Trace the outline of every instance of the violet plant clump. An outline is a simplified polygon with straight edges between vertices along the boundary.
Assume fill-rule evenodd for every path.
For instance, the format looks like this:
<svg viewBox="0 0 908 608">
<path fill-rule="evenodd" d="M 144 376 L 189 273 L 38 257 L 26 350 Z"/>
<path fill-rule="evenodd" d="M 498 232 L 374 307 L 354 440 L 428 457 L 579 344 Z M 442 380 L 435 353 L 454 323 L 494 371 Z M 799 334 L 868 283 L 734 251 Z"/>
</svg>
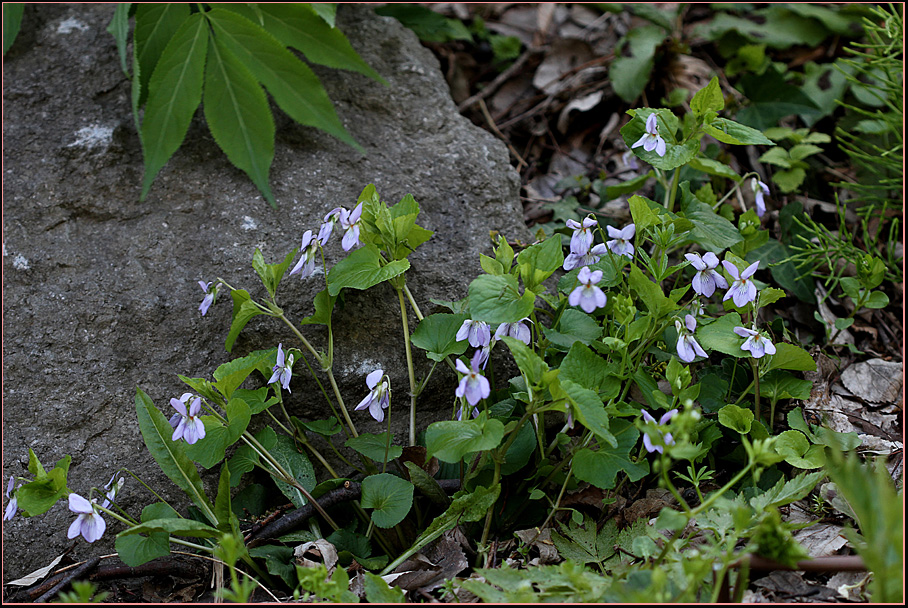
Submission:
<svg viewBox="0 0 908 608">
<path fill-rule="evenodd" d="M 566 496 L 593 488 L 602 496 L 617 497 L 624 486 L 650 481 L 669 490 L 679 508 L 665 508 L 655 523 L 635 522 L 633 545 L 621 546 L 636 562 L 609 553 L 597 563 L 613 577 L 617 602 L 629 571 L 665 572 L 664 588 L 693 589 L 715 601 L 719 580 L 767 529 L 783 538 L 789 529 L 771 519 L 774 508 L 808 493 L 820 477 L 810 472 L 784 480 L 786 496 L 774 502 L 758 479 L 769 470 L 779 480 L 787 473 L 776 464 L 804 465 L 806 452 L 796 453 L 760 414 L 760 399 L 778 401 L 777 383 L 798 381 L 792 373 L 809 368 L 810 354 L 785 340 L 783 326 L 760 313 L 785 293 L 762 283 L 760 252 L 747 248 L 746 221 L 734 224 L 698 197 L 679 171 L 699 157 L 701 137 L 734 131 L 733 145 L 772 145 L 760 132 L 719 116 L 725 102 L 715 79 L 691 99 L 689 119 L 681 122 L 666 108 L 639 108 L 620 133 L 639 162 L 650 164 L 665 193 L 661 203 L 636 194 L 628 198 L 629 222 L 620 229 L 589 216 L 538 242 L 513 246 L 500 234 L 460 302 L 421 302 L 406 283 L 411 253 L 433 235 L 417 224 L 419 204 L 409 195 L 390 206 L 368 185 L 351 208 L 336 207 L 303 231 L 299 246 L 271 265 L 257 249 L 252 264 L 263 285 L 261 298 L 218 277 L 217 286 L 230 292 L 234 310 L 225 346 L 230 352 L 253 316 L 271 317 L 290 332 L 276 347 L 246 354 L 216 368 L 211 379 L 179 377 L 192 390 L 169 402 L 176 412 L 169 420 L 141 388 L 136 393 L 136 412 L 147 449 L 193 504 L 193 519 L 158 501 L 152 517 L 115 513 L 119 471 L 100 492 L 102 504 L 66 489 L 67 460 L 48 473 L 39 464 L 28 468 L 35 479 L 14 491 L 11 478 L 5 520 L 21 509 L 32 515 L 48 510 L 23 490 L 41 482 L 78 515 L 67 533 L 94 543 L 106 530 L 102 514 L 116 518 L 118 553 L 132 566 L 168 553 L 172 543 L 229 559 L 236 597 L 247 597 L 231 563 L 298 593 L 314 583 L 281 547 L 264 537 L 254 547 L 239 531 L 249 503 L 234 490 L 253 469 L 298 509 L 315 509 L 306 535 L 350 554 L 365 569 L 384 577 L 458 525 L 469 532 L 478 567 L 493 559 L 494 541 L 531 526 L 546 530 L 567 507 Z M 385 361 L 355 382 L 353 411 L 369 411 L 353 419 L 335 365 L 334 335 L 335 305 L 347 290 L 367 290 L 386 283 L 372 294 L 393 294 L 400 311 L 398 330 L 406 359 L 406 389 Z M 283 278 L 294 274 L 317 289 L 312 316 L 295 320 L 277 295 Z M 327 493 L 349 489 L 350 476 L 357 475 L 358 501 L 328 511 L 320 505 Z M 554 546 L 566 554 L 584 519 L 552 530 Z M 686 574 L 678 560 L 693 548 L 686 526 L 697 526 L 704 541 Z M 207 496 L 196 463 L 207 469 L 221 465 L 215 498 Z M 735 194 L 748 179 L 726 166 L 716 179 Z M 432 401 L 451 406 L 446 420 L 428 420 L 419 406 Z M 337 234 L 344 257 L 329 267 L 326 249 Z M 737 468 L 726 472 L 711 468 L 735 447 Z M 333 416 L 313 420 L 314 399 L 324 399 Z M 399 409 L 408 410 L 403 430 L 390 426 Z M 451 498 L 440 487 L 445 478 L 461 489 Z M 256 414 L 269 424 L 253 434 L 249 423 Z M 382 433 L 362 432 L 358 425 L 385 425 Z M 680 491 L 679 481 L 693 488 L 696 501 Z M 852 445 L 852 437 L 839 433 L 836 446 Z M 783 553 L 794 556 L 796 543 L 784 542 Z M 391 377 L 402 399 L 391 400 Z M 216 304 L 217 287 L 203 311 Z M 720 522 L 742 521 L 733 531 Z M 444 312 L 422 313 L 431 304 Z"/>
</svg>

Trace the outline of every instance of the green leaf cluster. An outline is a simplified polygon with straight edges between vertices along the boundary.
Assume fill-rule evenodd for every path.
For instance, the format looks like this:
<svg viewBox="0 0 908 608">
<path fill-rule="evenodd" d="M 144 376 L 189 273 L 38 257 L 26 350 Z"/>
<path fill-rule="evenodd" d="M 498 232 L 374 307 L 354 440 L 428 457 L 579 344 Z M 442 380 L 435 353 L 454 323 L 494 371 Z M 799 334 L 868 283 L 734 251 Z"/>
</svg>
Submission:
<svg viewBox="0 0 908 608">
<path fill-rule="evenodd" d="M 124 71 L 129 75 L 127 62 L 130 13 L 134 14 L 132 70 L 133 108 L 146 163 L 141 198 L 146 199 L 155 177 L 181 145 L 200 103 L 213 138 L 232 163 L 247 174 L 272 206 L 277 206 L 269 185 L 269 173 L 274 154 L 274 122 L 265 91 L 295 122 L 323 130 L 358 150 L 363 151 L 343 126 L 325 89 L 311 68 L 289 49 L 299 50 L 312 63 L 358 72 L 384 83 L 383 79 L 361 59 L 342 33 L 333 26 L 333 13 L 309 4 L 210 4 L 199 10 L 188 4 L 139 4 L 120 4 L 108 30 L 115 37 Z M 144 115 L 140 121 L 139 110 L 144 107 Z"/>
</svg>

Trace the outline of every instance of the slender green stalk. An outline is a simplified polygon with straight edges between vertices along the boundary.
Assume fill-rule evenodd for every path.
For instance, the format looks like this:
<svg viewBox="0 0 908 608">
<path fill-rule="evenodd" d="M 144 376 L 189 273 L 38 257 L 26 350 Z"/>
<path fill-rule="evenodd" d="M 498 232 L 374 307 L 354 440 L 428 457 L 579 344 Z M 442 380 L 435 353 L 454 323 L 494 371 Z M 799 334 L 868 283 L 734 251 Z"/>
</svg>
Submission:
<svg viewBox="0 0 908 608">
<path fill-rule="evenodd" d="M 353 436 L 358 438 L 358 434 L 351 418 L 350 417 L 330 367 L 325 370 L 344 418 Z M 322 357 L 294 325 L 282 314 L 277 317 L 289 326 L 296 336 L 318 361 L 322 361 Z"/>
<path fill-rule="evenodd" d="M 403 291 L 400 289 L 396 289 L 400 307 L 404 338 L 408 371 L 408 376 L 410 387 L 410 405 L 409 428 L 409 446 L 416 446 L 416 404 L 417 386 L 415 378 L 408 322 L 406 314 L 406 308 Z"/>
<path fill-rule="evenodd" d="M 751 357 L 750 361 L 754 376 L 754 383 L 753 381 L 754 389 L 755 403 L 754 410 L 756 423 L 760 424 L 761 418 L 760 395 L 759 370 L 759 364 L 757 360 Z M 770 428 L 772 425 L 772 421 L 770 421 Z"/>
<path fill-rule="evenodd" d="M 680 180 L 680 167 L 675 169 L 666 205 L 665 206 L 668 211 L 672 213 L 676 198 Z"/>
</svg>

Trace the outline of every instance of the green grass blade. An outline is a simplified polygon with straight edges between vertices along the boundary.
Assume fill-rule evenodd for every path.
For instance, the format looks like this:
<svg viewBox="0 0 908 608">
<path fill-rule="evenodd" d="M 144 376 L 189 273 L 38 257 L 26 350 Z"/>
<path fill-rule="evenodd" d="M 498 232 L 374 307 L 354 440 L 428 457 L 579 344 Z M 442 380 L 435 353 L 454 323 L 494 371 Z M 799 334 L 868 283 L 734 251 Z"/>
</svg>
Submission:
<svg viewBox="0 0 908 608">
<path fill-rule="evenodd" d="M 134 46 L 140 68 L 140 79 L 141 85 L 138 106 L 145 103 L 149 89 L 149 80 L 152 76 L 156 66 L 171 39 L 190 15 L 189 4 L 165 3 L 161 4 L 139 3 L 136 9 L 135 17 Z"/>
<path fill-rule="evenodd" d="M 165 475 L 181 488 L 206 515 L 213 525 L 217 524 L 213 506 L 205 495 L 202 482 L 194 463 L 184 454 L 184 443 L 171 441 L 173 429 L 163 414 L 156 408 L 148 395 L 138 387 L 135 402 L 141 432 L 147 447 Z"/>
<path fill-rule="evenodd" d="M 340 121 L 329 97 L 317 77 L 307 65 L 298 59 L 277 40 L 250 21 L 234 12 L 214 8 L 208 15 L 218 39 L 250 70 L 267 89 L 281 109 L 300 124 L 319 128 L 350 145 L 362 153 L 363 149 L 351 136 Z"/>
<path fill-rule="evenodd" d="M 149 83 L 149 93 L 141 133 L 145 163 L 145 171 L 141 200 L 144 200 L 156 175 L 182 143 L 201 98 L 205 57 L 208 44 L 208 27 L 200 13 L 188 18 L 174 35 L 162 54 Z M 139 57 L 138 63 L 140 81 L 145 70 Z"/>
<path fill-rule="evenodd" d="M 270 109 L 264 92 L 251 72 L 231 51 L 221 36 L 215 36 L 214 44 L 210 44 L 204 91 L 204 112 L 211 132 L 215 140 L 233 164 L 247 173 L 269 203 L 276 208 L 276 202 L 269 188 L 268 175 L 274 155 L 274 141 L 275 129 Z"/>
<path fill-rule="evenodd" d="M 129 25 L 129 13 L 132 3 L 119 3 L 116 9 L 113 17 L 106 31 L 112 35 L 116 41 L 122 69 L 125 75 L 129 78 L 127 45 L 128 41 Z"/>
</svg>

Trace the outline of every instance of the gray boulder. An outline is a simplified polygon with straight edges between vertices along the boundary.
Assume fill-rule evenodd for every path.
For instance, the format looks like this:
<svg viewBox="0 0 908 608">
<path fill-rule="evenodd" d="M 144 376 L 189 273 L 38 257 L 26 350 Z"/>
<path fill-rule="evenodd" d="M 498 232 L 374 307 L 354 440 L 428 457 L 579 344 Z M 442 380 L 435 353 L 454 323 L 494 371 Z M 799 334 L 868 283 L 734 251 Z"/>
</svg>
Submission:
<svg viewBox="0 0 908 608">
<path fill-rule="evenodd" d="M 28 447 L 48 466 L 70 453 L 69 489 L 82 494 L 105 483 L 116 469 L 126 466 L 180 508 L 188 504 L 180 491 L 162 474 L 143 444 L 133 407 L 137 385 L 170 417 L 169 399 L 186 391 L 176 374 L 210 378 L 216 366 L 256 349 L 298 345 L 288 330 L 265 316 L 252 319 L 230 355 L 224 349 L 232 306 L 226 295 L 202 318 L 197 310 L 203 295 L 196 282 L 221 277 L 259 297 L 265 293 L 249 262 L 258 246 L 268 262 L 279 262 L 332 207 L 353 205 L 364 186 L 373 182 L 384 199 L 394 203 L 409 191 L 422 206 L 419 223 L 436 234 L 412 256 L 408 284 L 426 314 L 441 310 L 428 300 L 464 298 L 469 282 L 480 272 L 478 252 L 489 252 L 489 230 L 527 241 L 517 197 L 519 182 L 502 144 L 458 114 L 434 56 L 395 20 L 376 16 L 368 6 L 341 5 L 337 22 L 364 59 L 391 83 L 387 88 L 359 74 L 316 68 L 346 127 L 367 151 L 366 156 L 315 129 L 300 127 L 278 112 L 276 150 L 270 181 L 280 209 L 272 210 L 245 175 L 232 166 L 213 141 L 199 112 L 184 144 L 159 175 L 146 202 L 138 202 L 143 166 L 141 150 L 130 112 L 129 85 L 121 71 L 114 39 L 106 31 L 114 5 L 27 5 L 19 38 L 4 60 L 4 206 L 3 475 L 26 476 Z M 395 436 L 405 441 L 408 384 L 397 298 L 392 288 L 383 285 L 366 292 L 351 292 L 336 316 L 336 376 L 351 408 L 366 394 L 365 374 L 381 365 L 390 375 Z M 4 523 L 4 581 L 46 565 L 71 545 L 65 534 L 73 516 L 62 502 L 41 516 Z M 450 370 L 440 368 L 419 405 L 419 428 L 449 415 L 456 380 Z M 309 419 L 325 418 L 328 410 L 302 365 L 297 367 L 287 404 L 291 413 Z M 303 281 L 291 276 L 282 283 L 278 297 L 291 319 L 312 313 L 312 298 L 324 282 L 320 274 Z M 123 526 L 108 519 L 109 533 L 92 546 L 77 538 L 72 556 L 77 559 L 113 552 L 113 537 Z M 134 481 L 128 479 L 122 504 L 135 515 L 154 498 Z M 353 413 L 362 431 L 380 432 L 365 412 Z M 329 265 L 343 257 L 337 238 L 328 249 Z M 326 344 L 321 327 L 306 332 L 319 348 Z M 419 376 L 429 369 L 424 354 L 415 350 Z M 203 475 L 209 487 L 216 483 L 217 468 Z"/>
</svg>

